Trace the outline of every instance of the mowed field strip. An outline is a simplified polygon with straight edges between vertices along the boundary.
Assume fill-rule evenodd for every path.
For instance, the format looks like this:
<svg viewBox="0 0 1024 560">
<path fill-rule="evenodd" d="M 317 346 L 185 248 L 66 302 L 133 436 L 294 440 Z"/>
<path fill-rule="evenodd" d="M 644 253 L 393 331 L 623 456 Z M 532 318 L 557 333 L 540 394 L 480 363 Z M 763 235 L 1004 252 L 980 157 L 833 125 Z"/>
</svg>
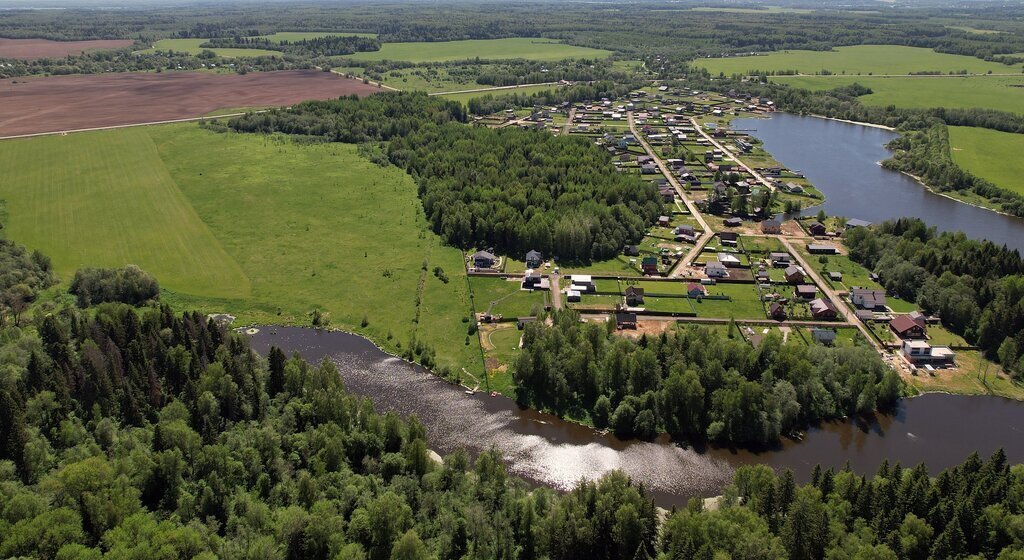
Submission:
<svg viewBox="0 0 1024 560">
<path fill-rule="evenodd" d="M 723 73 L 727 75 L 747 73 L 751 71 L 796 71 L 803 74 L 812 74 L 827 70 L 835 74 L 908 74 L 914 72 L 958 72 L 964 70 L 973 74 L 996 73 L 1020 73 L 1020 66 L 1010 66 L 969 56 L 940 53 L 924 48 L 887 45 L 862 45 L 846 47 L 839 47 L 831 51 L 802 51 L 798 50 L 768 53 L 763 55 L 704 59 L 694 60 L 694 65 L 708 69 L 713 74 Z"/>
<path fill-rule="evenodd" d="M 1021 156 L 1024 152 L 1024 134 L 1016 134 L 987 129 L 971 127 L 949 126 L 949 133 L 951 155 L 957 165 L 999 186 L 1024 195 L 1024 160 Z"/>
<path fill-rule="evenodd" d="M 857 83 L 870 88 L 874 93 L 857 98 L 864 104 L 882 106 L 892 105 L 905 108 L 988 108 L 1024 114 L 1024 76 L 916 77 L 838 76 L 780 76 L 770 78 L 777 82 L 799 88 L 815 90 L 826 90 Z"/>
<path fill-rule="evenodd" d="M 194 72 L 137 73 L 73 76 L 60 76 L 0 82 L 0 137 L 131 124 L 198 117 L 226 107 L 259 107 L 288 105 L 310 99 L 329 99 L 351 94 L 366 95 L 380 91 L 378 87 L 332 73 L 309 70 L 272 72 L 255 72 L 244 75 Z"/>
<path fill-rule="evenodd" d="M 358 155 L 356 145 L 332 144 L 300 145 L 284 137 L 215 132 L 187 123 L 44 137 L 0 142 L 0 163 L 7 174 L 0 187 L 0 198 L 6 199 L 10 226 L 7 235 L 50 255 L 65 283 L 79 266 L 120 266 L 131 262 L 156 275 L 165 291 L 162 299 L 176 308 L 237 314 L 241 323 L 309 325 L 313 308 L 326 313 L 330 325 L 365 334 L 390 351 L 401 352 L 415 337 L 437 348 L 439 364 L 483 373 L 478 337 L 467 337 L 470 296 L 461 251 L 444 245 L 428 229 L 413 179 L 400 169 L 375 165 Z M 442 266 L 449 280 L 446 284 L 429 272 Z M 420 300 L 419 323 L 414 321 Z"/>
<path fill-rule="evenodd" d="M 473 40 L 434 42 L 385 43 L 379 51 L 356 53 L 346 57 L 355 60 L 375 61 L 380 60 L 389 60 L 415 62 L 440 62 L 478 58 L 492 60 L 521 58 L 542 61 L 552 61 L 570 58 L 606 58 L 613 53 L 608 51 L 564 44 L 555 39 L 537 38 L 508 38 L 506 39 Z"/>
</svg>

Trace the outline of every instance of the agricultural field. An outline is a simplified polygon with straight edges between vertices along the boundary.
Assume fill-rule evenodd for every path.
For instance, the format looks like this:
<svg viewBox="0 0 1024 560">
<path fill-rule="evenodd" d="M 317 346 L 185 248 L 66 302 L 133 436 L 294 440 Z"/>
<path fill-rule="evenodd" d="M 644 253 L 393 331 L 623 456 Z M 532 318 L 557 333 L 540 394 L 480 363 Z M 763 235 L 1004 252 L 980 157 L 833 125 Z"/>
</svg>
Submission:
<svg viewBox="0 0 1024 560">
<path fill-rule="evenodd" d="M 831 51 L 784 51 L 755 56 L 703 59 L 696 60 L 694 64 L 707 69 L 714 74 L 721 72 L 727 75 L 744 74 L 752 70 L 767 71 L 796 71 L 803 74 L 814 74 L 826 70 L 834 74 L 908 74 L 912 72 L 924 72 L 937 71 L 942 73 L 965 71 L 975 74 L 1020 72 L 1017 68 L 968 56 L 940 53 L 924 48 L 887 45 L 861 45 L 846 47 L 839 47 Z"/>
<path fill-rule="evenodd" d="M 162 298 L 176 308 L 237 314 L 239 324 L 309 324 L 312 309 L 323 311 L 331 326 L 363 333 L 388 350 L 399 352 L 415 337 L 435 347 L 440 365 L 483 373 L 478 337 L 468 335 L 470 297 L 461 252 L 445 246 L 428 230 L 413 180 L 398 168 L 382 168 L 358 156 L 356 146 L 343 144 L 301 145 L 282 137 L 214 133 L 191 123 L 6 141 L 0 144 L 0 162 L 10 180 L 0 184 L 10 217 L 7 234 L 50 255 L 65 283 L 79 265 L 116 266 L 133 263 L 158 276 L 164 291 Z M 431 272 L 436 265 L 444 270 L 448 283 Z"/>
<path fill-rule="evenodd" d="M 128 47 L 133 44 L 133 40 L 96 40 L 74 41 L 56 41 L 44 39 L 18 39 L 0 38 L 0 58 L 27 60 L 34 60 L 42 58 L 57 58 L 101 50 L 110 50 Z"/>
<path fill-rule="evenodd" d="M 576 46 L 564 44 L 554 39 L 538 38 L 507 38 L 501 39 L 453 41 L 437 42 L 385 43 L 379 51 L 355 53 L 347 58 L 355 60 L 397 60 L 417 63 L 428 62 L 441 62 L 479 58 L 492 60 L 520 58 L 543 61 L 552 61 L 570 58 L 605 58 L 611 55 L 610 51 Z"/>
<path fill-rule="evenodd" d="M 219 56 L 229 58 L 265 56 L 281 56 L 280 52 L 263 49 L 221 48 L 206 49 L 199 46 L 210 40 L 205 38 L 195 39 L 161 39 L 151 47 L 138 52 L 142 54 L 149 54 L 159 52 L 181 52 L 196 55 L 205 50 L 210 50 Z"/>
<path fill-rule="evenodd" d="M 1024 135 L 979 128 L 948 126 L 950 145 L 953 159 L 958 166 L 1001 187 L 1024 195 L 1024 163 L 1020 156 L 1024 151 Z"/>
<path fill-rule="evenodd" d="M 1024 76 L 983 76 L 961 77 L 939 76 L 897 77 L 857 76 L 778 76 L 771 80 L 799 88 L 815 90 L 826 90 L 858 83 L 871 89 L 873 93 L 857 98 L 866 105 L 885 106 L 891 105 L 908 108 L 987 108 L 1024 114 Z"/>
<path fill-rule="evenodd" d="M 377 87 L 335 74 L 311 70 L 252 72 L 244 75 L 200 72 L 128 73 L 45 77 L 0 83 L 0 131 L 7 136 L 62 131 L 199 117 L 223 108 L 282 106 L 309 99 L 329 99 L 351 94 L 366 95 L 380 91 Z"/>
<path fill-rule="evenodd" d="M 467 104 L 472 99 L 490 95 L 497 97 L 514 94 L 525 95 L 548 91 L 555 91 L 559 87 L 552 85 L 529 85 L 513 88 L 505 88 L 471 92 L 452 93 L 443 95 L 447 99 Z M 477 86 L 470 89 L 474 89 L 487 86 Z"/>
</svg>

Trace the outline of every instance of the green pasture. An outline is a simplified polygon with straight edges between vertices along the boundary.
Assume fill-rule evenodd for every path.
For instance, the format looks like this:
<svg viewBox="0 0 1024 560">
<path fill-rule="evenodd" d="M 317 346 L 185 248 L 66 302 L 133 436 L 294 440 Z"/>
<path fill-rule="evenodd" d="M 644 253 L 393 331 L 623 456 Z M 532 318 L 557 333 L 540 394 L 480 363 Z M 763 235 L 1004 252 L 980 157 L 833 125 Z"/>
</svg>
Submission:
<svg viewBox="0 0 1024 560">
<path fill-rule="evenodd" d="M 722 72 L 727 75 L 747 73 L 752 70 L 765 71 L 797 71 L 803 74 L 814 74 L 826 70 L 835 74 L 906 74 L 925 71 L 954 72 L 965 70 L 971 73 L 983 74 L 987 72 L 1002 73 L 1015 71 L 1013 67 L 968 56 L 939 53 L 926 48 L 886 45 L 861 45 L 846 47 L 839 47 L 831 51 L 805 51 L 797 50 L 767 53 L 763 55 L 705 59 L 698 59 L 693 63 L 715 74 Z"/>
<path fill-rule="evenodd" d="M 219 56 L 231 58 L 265 56 L 281 56 L 280 52 L 263 49 L 221 48 L 204 49 L 199 46 L 210 39 L 160 39 L 151 48 L 138 51 L 142 54 L 150 54 L 158 52 L 182 52 L 197 55 L 204 50 L 210 50 Z"/>
<path fill-rule="evenodd" d="M 554 39 L 538 38 L 507 38 L 501 39 L 428 42 L 385 43 L 379 51 L 357 53 L 347 57 L 356 60 L 397 60 L 417 63 L 428 62 L 439 62 L 480 58 L 491 60 L 520 58 L 543 61 L 554 61 L 569 58 L 605 58 L 611 55 L 610 51 L 576 46 L 564 44 Z"/>
<path fill-rule="evenodd" d="M 482 97 L 488 95 L 492 95 L 496 97 L 515 94 L 526 95 L 547 91 L 555 91 L 559 87 L 555 85 L 528 85 L 523 87 L 495 89 L 482 91 L 454 93 L 442 95 L 447 99 L 458 101 L 464 104 L 468 104 L 469 100 Z M 469 87 L 469 89 L 477 89 L 483 86 Z"/>
<path fill-rule="evenodd" d="M 981 76 L 961 77 L 939 76 L 898 77 L 858 76 L 777 76 L 771 80 L 795 87 L 814 90 L 826 90 L 858 83 L 871 89 L 873 93 L 858 98 L 865 105 L 887 106 L 892 105 L 905 108 L 986 108 L 1024 114 L 1024 76 Z M 1006 71 L 1013 71 L 1013 67 L 1006 67 Z"/>
<path fill-rule="evenodd" d="M 1001 187 L 1024 195 L 1024 159 L 1020 158 L 1024 151 L 1024 135 L 997 131 L 984 128 L 948 126 L 950 145 L 953 159 L 957 165 Z"/>
<path fill-rule="evenodd" d="M 468 335 L 469 290 L 460 250 L 444 246 L 428 229 L 412 178 L 397 168 L 381 168 L 358 156 L 356 146 L 341 144 L 299 145 L 286 138 L 211 132 L 193 124 L 175 124 L 0 142 L 0 162 L 8 179 L 0 183 L 0 197 L 7 201 L 9 237 L 52 256 L 56 270 L 66 282 L 77 267 L 136 264 L 160 278 L 164 300 L 177 308 L 235 314 L 241 323 L 309 324 L 313 308 L 325 313 L 331 326 L 363 333 L 390 351 L 402 351 L 415 336 L 435 347 L 440 364 L 482 373 L 478 338 Z M 436 265 L 446 271 L 447 284 L 432 273 Z"/>
</svg>

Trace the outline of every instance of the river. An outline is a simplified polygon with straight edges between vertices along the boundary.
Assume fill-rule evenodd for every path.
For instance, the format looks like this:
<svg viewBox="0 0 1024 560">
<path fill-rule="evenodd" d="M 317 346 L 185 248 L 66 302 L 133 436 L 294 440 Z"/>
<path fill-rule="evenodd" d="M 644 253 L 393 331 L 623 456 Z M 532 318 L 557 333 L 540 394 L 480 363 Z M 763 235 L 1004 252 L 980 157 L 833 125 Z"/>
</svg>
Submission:
<svg viewBox="0 0 1024 560">
<path fill-rule="evenodd" d="M 420 368 L 380 351 L 369 340 L 350 334 L 293 327 L 265 327 L 252 337 L 253 348 L 265 356 L 273 344 L 288 353 L 298 352 L 311 363 L 331 358 L 338 366 L 348 391 L 370 397 L 379 411 L 393 411 L 404 416 L 416 414 L 426 427 L 431 447 L 445 454 L 463 448 L 472 454 L 495 447 L 503 455 L 510 471 L 534 483 L 567 490 L 582 478 L 593 479 L 613 469 L 621 469 L 643 484 L 661 507 L 682 506 L 691 498 L 717 495 L 739 465 L 759 463 L 793 471 L 799 483 L 807 481 L 815 464 L 840 468 L 847 462 L 859 473 L 872 474 L 883 459 L 909 466 L 925 461 L 933 473 L 958 463 L 974 450 L 986 456 L 1002 446 L 1011 461 L 1024 461 L 1024 403 L 993 397 L 962 397 L 947 395 L 928 395 L 903 401 L 896 412 L 867 421 L 834 422 L 809 430 L 801 442 L 786 441 L 775 449 L 758 453 L 721 449 L 693 450 L 674 445 L 665 438 L 655 442 L 627 441 L 535 411 L 522 409 L 509 399 L 478 393 L 472 396 Z"/>
<path fill-rule="evenodd" d="M 1024 219 L 1004 215 L 937 195 L 906 175 L 883 168 L 877 164 L 891 155 L 884 146 L 898 134 L 888 130 L 833 120 L 777 112 L 770 118 L 745 118 L 732 120 L 732 127 L 739 130 L 753 130 L 752 135 L 764 142 L 764 148 L 777 160 L 791 169 L 800 171 L 827 197 L 823 209 L 831 215 L 839 215 L 875 222 L 906 216 L 918 217 L 941 231 L 963 231 L 971 238 L 988 240 L 1024 251 Z"/>
</svg>

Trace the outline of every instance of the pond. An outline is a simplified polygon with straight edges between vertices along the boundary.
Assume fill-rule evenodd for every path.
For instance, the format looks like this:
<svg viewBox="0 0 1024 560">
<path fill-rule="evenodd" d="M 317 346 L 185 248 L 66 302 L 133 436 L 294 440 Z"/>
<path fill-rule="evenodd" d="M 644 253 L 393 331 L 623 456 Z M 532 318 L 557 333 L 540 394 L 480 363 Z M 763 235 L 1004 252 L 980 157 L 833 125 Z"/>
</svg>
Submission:
<svg viewBox="0 0 1024 560">
<path fill-rule="evenodd" d="M 762 463 L 777 469 L 792 469 L 799 483 L 807 480 L 816 464 L 840 469 L 847 461 L 856 472 L 872 474 L 884 459 L 910 466 L 925 461 L 933 473 L 961 462 L 969 453 L 977 451 L 984 457 L 1003 446 L 1011 461 L 1024 461 L 1024 403 L 993 397 L 963 397 L 947 395 L 928 395 L 903 401 L 893 415 L 879 416 L 870 420 L 834 422 L 809 430 L 801 442 L 786 441 L 775 449 L 758 453 L 723 449 L 694 450 L 673 444 L 666 437 L 654 442 L 627 441 L 535 411 L 523 409 L 510 400 L 481 393 L 467 395 L 463 388 L 446 383 L 424 369 L 384 353 L 366 339 L 350 334 L 293 327 L 265 327 L 252 337 L 253 348 L 265 356 L 271 346 L 279 346 L 287 355 L 298 351 L 307 361 L 318 362 L 327 357 L 337 364 L 348 391 L 371 398 L 380 412 L 393 411 L 404 416 L 416 414 L 426 427 L 430 445 L 443 454 L 462 448 L 473 454 L 494 447 L 502 453 L 511 472 L 530 481 L 566 491 L 582 478 L 593 479 L 618 468 L 645 485 L 661 507 L 682 506 L 691 498 L 718 495 L 740 465 Z"/>
<path fill-rule="evenodd" d="M 934 193 L 904 174 L 883 168 L 879 163 L 892 155 L 884 146 L 898 134 L 884 129 L 815 117 L 776 113 L 771 118 L 736 119 L 731 122 L 734 129 L 749 131 L 764 143 L 764 148 L 780 163 L 802 174 L 827 197 L 823 209 L 829 214 L 861 219 L 875 223 L 905 216 L 917 217 L 941 231 L 962 231 L 972 238 L 989 240 L 1024 252 L 1024 220 L 963 203 Z"/>
</svg>

